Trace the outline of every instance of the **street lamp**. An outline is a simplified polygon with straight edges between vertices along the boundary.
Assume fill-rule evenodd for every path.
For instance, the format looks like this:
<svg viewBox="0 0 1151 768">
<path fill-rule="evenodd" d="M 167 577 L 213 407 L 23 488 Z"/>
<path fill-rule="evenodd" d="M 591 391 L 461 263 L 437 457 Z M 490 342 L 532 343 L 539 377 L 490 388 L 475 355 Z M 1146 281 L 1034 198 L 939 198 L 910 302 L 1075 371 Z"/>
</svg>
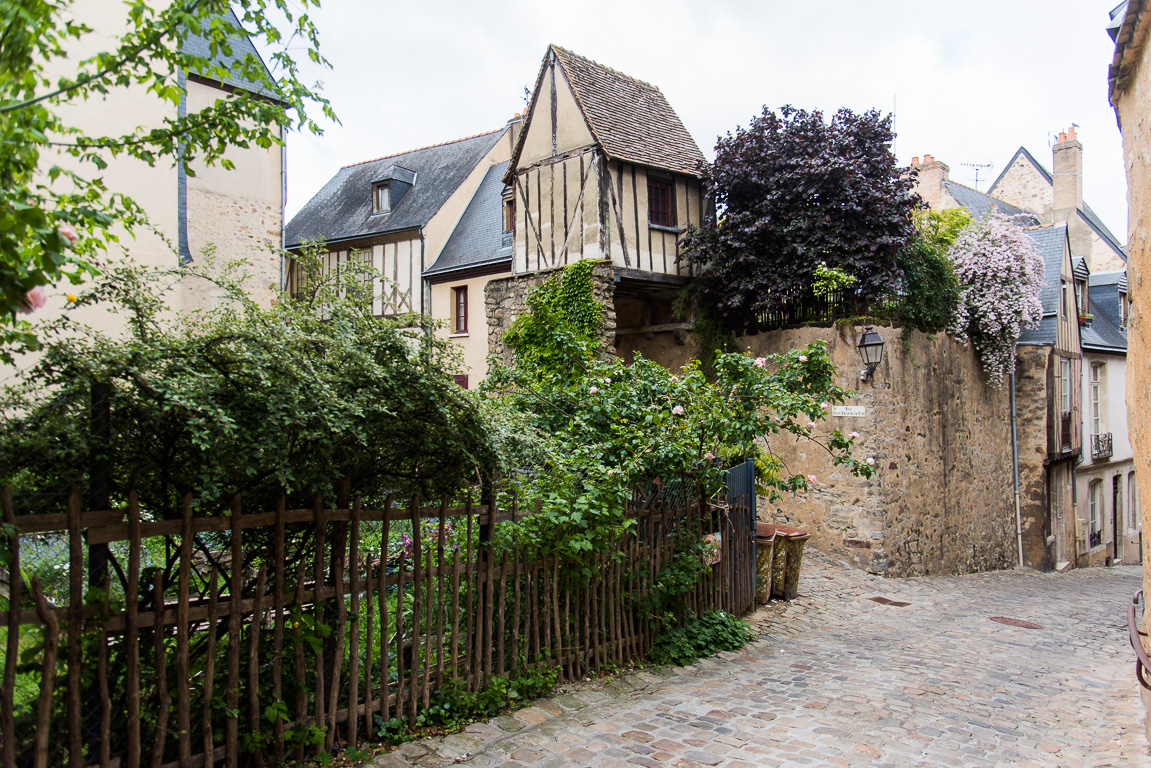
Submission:
<svg viewBox="0 0 1151 768">
<path fill-rule="evenodd" d="M 885 342 L 872 327 L 867 326 L 857 346 L 865 368 L 860 375 L 860 381 L 867 381 L 873 373 L 882 360 Z"/>
</svg>

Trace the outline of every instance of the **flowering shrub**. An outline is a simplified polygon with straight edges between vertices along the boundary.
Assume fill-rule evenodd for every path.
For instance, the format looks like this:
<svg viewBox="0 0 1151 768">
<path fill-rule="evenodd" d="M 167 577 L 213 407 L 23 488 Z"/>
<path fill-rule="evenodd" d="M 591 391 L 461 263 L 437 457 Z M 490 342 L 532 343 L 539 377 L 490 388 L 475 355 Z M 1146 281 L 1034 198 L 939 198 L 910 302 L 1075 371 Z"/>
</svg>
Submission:
<svg viewBox="0 0 1151 768">
<path fill-rule="evenodd" d="M 981 359 L 989 383 L 999 387 L 1004 376 L 1014 371 L 1014 349 L 1022 330 L 1036 325 L 1043 316 L 1039 295 L 1044 282 L 1044 262 L 1023 229 L 1006 217 L 991 216 L 964 228 L 956 238 L 949 253 L 962 289 L 951 333 L 962 339 L 970 339 Z"/>
<path fill-rule="evenodd" d="M 770 470 L 760 478 L 763 492 L 772 497 L 809 488 L 813 482 L 797 467 L 786 470 L 770 449 L 774 439 L 810 439 L 832 453 L 833 461 L 857 475 L 871 476 L 872 467 L 850 456 L 851 441 L 835 429 L 824 443 L 813 438 L 817 423 L 827 418 L 831 403 L 841 403 L 852 393 L 834 384 L 836 373 L 822 341 L 784 354 L 765 357 L 723 352 L 714 359 L 714 377 L 706 376 L 698 360 L 675 372 L 638 355 L 631 365 L 592 348 L 589 355 L 559 366 L 555 350 L 564 347 L 572 333 L 560 322 L 536 332 L 531 344 L 548 344 L 549 333 L 556 335 L 555 348 L 539 350 L 522 342 L 516 349 L 515 365 L 494 367 L 484 389 L 504 472 L 518 476 L 521 499 L 546 513 L 525 519 L 522 533 L 551 543 L 558 533 L 560 546 L 575 555 L 595 550 L 600 541 L 610 539 L 623 523 L 623 506 L 636 487 L 653 489 L 665 482 L 685 482 L 687 493 L 716 493 L 723 487 L 726 465 L 717 456 L 736 461 L 762 453 Z"/>
</svg>

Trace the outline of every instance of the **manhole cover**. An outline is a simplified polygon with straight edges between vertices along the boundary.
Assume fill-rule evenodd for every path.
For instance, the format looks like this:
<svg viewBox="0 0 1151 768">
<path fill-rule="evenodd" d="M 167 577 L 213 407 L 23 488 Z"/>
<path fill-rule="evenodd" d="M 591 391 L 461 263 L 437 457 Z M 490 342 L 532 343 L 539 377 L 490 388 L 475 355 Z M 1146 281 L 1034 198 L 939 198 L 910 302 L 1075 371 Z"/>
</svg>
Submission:
<svg viewBox="0 0 1151 768">
<path fill-rule="evenodd" d="M 1030 622 L 1013 618 L 998 616 L 992 616 L 990 620 L 1006 625 L 1020 628 L 1033 629 L 1043 629 L 1043 626 Z"/>
<path fill-rule="evenodd" d="M 909 606 L 910 602 L 904 602 L 892 600 L 886 597 L 880 596 L 870 597 L 869 599 L 879 604 L 897 607 L 902 607 Z"/>
</svg>

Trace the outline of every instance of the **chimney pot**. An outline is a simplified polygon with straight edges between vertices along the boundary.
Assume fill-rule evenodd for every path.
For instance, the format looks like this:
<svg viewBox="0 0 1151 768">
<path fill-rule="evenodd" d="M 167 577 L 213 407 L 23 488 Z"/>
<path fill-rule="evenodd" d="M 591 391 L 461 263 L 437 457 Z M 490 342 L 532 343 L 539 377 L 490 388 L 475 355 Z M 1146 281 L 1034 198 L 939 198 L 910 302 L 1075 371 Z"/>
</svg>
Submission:
<svg viewBox="0 0 1151 768">
<path fill-rule="evenodd" d="M 1061 143 L 1067 141 L 1067 133 L 1062 131 L 1058 135 L 1058 142 Z"/>
<path fill-rule="evenodd" d="M 912 159 L 911 164 L 912 167 L 916 167 L 920 164 L 919 161 L 919 157 L 915 155 Z"/>
<path fill-rule="evenodd" d="M 934 157 L 929 154 L 924 154 L 923 159 L 923 164 L 928 164 L 934 161 Z"/>
<path fill-rule="evenodd" d="M 1076 127 L 1073 123 L 1068 130 L 1068 137 L 1072 140 L 1076 140 Z"/>
</svg>

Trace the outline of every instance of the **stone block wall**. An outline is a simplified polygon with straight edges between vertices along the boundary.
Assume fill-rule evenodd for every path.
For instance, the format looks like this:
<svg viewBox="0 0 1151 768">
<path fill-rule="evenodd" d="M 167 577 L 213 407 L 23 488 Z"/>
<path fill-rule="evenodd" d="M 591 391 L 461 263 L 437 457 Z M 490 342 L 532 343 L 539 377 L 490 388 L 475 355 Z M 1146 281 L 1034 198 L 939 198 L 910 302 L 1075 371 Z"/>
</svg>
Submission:
<svg viewBox="0 0 1151 768">
<path fill-rule="evenodd" d="M 902 346 L 899 328 L 879 328 L 887 344 L 884 359 L 871 382 L 859 382 L 861 364 L 856 345 L 863 328 L 832 328 L 784 329 L 741 339 L 741 345 L 756 355 L 784 352 L 823 338 L 840 373 L 838 383 L 859 393 L 846 404 L 865 407 L 865 416 L 831 416 L 819 426 L 825 431 L 838 427 L 844 434 L 857 431 L 856 456 L 874 458 L 879 472 L 870 480 L 855 477 L 832 464 L 826 450 L 813 442 L 779 438 L 770 446 L 785 462 L 789 471 L 818 476 L 813 492 L 786 496 L 770 508 L 761 501 L 760 518 L 801 527 L 813 534 L 809 544 L 874 572 L 891 576 L 962 573 L 1013 567 L 1017 559 L 1012 472 L 1009 389 L 987 387 L 975 351 L 946 335 L 913 333 L 907 351 Z M 635 337 L 632 349 L 671 367 L 684 364 L 668 339 Z"/>
<path fill-rule="evenodd" d="M 527 300 L 532 290 L 560 272 L 562 268 L 529 273 L 491 280 L 485 286 L 485 305 L 488 328 L 488 352 L 504 363 L 511 363 L 512 353 L 504 344 L 504 335 L 516 318 L 526 313 L 528 308 Z M 617 326 L 614 304 L 614 268 L 606 261 L 597 265 L 591 272 L 593 296 L 604 308 L 601 329 L 613 353 L 615 330 Z"/>
</svg>

